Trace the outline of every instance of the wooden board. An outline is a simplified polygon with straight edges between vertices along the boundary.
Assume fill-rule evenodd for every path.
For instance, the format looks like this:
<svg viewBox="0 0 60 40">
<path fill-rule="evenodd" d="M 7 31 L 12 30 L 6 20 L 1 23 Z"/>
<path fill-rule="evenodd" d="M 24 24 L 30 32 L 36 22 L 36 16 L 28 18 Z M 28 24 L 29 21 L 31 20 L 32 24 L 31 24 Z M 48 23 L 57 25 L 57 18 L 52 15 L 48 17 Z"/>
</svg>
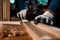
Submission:
<svg viewBox="0 0 60 40">
<path fill-rule="evenodd" d="M 9 0 L 0 0 L 0 21 L 4 20 L 5 22 L 5 20 L 8 21 L 10 20 L 10 4 Z"/>
<path fill-rule="evenodd" d="M 41 23 L 37 25 L 34 24 L 34 22 L 32 21 L 31 22 L 25 23 L 27 26 L 28 27 L 27 30 L 29 30 L 28 28 L 30 28 L 34 32 L 34 34 L 30 34 L 34 36 L 34 39 L 38 39 L 41 40 L 42 39 L 42 40 L 45 39 L 45 40 L 60 40 L 60 28 L 57 28 L 52 26 L 44 25 L 44 24 L 41 24 Z M 36 34 L 36 36 L 33 35 Z M 32 32 L 31 32 L 32 33 Z M 37 36 L 37 37 L 36 36 Z M 35 38 L 36 37 L 36 38 Z M 40 39 L 39 39 L 40 38 Z"/>
<path fill-rule="evenodd" d="M 35 25 L 33 21 L 30 22 L 23 22 L 23 23 L 20 23 L 20 21 L 16 21 L 17 24 L 23 25 L 26 29 L 27 32 L 28 32 L 29 35 L 31 35 L 29 37 L 32 37 L 32 40 L 60 40 L 60 28 L 56 28 L 57 27 L 49 26 L 49 25 L 41 24 L 40 22 L 38 25 Z M 7 22 L 8 24 L 12 24 L 13 23 L 14 25 L 15 21 L 13 21 L 12 22 L 11 21 L 10 22 L 8 21 L 6 22 L 5 20 L 3 23 L 6 24 Z M 1 23 L 1 22 L 0 22 Z M 5 22 L 5 23 L 4 22 Z M 16 37 L 15 38 L 16 38 Z"/>
<path fill-rule="evenodd" d="M 2 0 L 0 0 L 0 22 L 2 19 L 2 10 L 3 12 L 2 8 L 3 4 L 2 6 Z"/>
<path fill-rule="evenodd" d="M 18 21 L 0 21 L 0 24 L 5 24 L 16 25 L 20 25 L 22 24 Z"/>
<path fill-rule="evenodd" d="M 10 19 L 10 4 L 9 0 L 2 0 L 3 10 L 3 20 L 6 21 L 4 20 L 9 21 Z"/>
</svg>

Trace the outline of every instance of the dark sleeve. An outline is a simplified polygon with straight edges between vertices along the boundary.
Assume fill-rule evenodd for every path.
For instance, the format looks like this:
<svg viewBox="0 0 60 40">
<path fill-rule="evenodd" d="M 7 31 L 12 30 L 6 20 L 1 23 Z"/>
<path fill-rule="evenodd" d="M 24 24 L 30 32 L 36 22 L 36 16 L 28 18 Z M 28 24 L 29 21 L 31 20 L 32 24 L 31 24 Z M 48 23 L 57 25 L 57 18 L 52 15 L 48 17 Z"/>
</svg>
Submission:
<svg viewBox="0 0 60 40">
<path fill-rule="evenodd" d="M 26 4 L 25 6 L 25 4 L 26 0 L 19 0 L 17 1 L 18 3 L 19 10 L 25 9 Z"/>
<path fill-rule="evenodd" d="M 60 0 L 51 0 L 50 2 L 50 6 L 49 4 L 48 9 L 54 12 L 58 9 Z"/>
<path fill-rule="evenodd" d="M 20 10 L 28 8 L 29 4 L 28 0 L 19 0 L 18 2 L 18 6 Z M 35 0 L 32 1 L 32 0 L 31 1 L 32 3 L 32 5 L 37 4 L 37 1 Z"/>
</svg>

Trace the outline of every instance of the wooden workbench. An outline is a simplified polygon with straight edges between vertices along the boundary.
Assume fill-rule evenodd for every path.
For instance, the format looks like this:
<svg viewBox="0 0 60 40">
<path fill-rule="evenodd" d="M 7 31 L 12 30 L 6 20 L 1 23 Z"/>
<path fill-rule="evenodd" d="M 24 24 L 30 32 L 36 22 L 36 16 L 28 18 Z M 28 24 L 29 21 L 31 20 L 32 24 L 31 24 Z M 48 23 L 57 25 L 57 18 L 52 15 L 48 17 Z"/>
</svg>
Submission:
<svg viewBox="0 0 60 40">
<path fill-rule="evenodd" d="M 33 21 L 29 22 L 23 22 L 23 24 L 29 34 L 32 38 L 32 40 L 60 40 L 60 28 L 57 28 L 55 27 L 42 24 L 35 25 Z M 0 23 L 3 24 L 8 24 L 6 23 L 11 24 L 19 25 L 20 23 L 20 25 L 22 24 L 18 21 L 6 21 L 8 22 L 4 21 L 4 22 L 1 21 Z"/>
</svg>

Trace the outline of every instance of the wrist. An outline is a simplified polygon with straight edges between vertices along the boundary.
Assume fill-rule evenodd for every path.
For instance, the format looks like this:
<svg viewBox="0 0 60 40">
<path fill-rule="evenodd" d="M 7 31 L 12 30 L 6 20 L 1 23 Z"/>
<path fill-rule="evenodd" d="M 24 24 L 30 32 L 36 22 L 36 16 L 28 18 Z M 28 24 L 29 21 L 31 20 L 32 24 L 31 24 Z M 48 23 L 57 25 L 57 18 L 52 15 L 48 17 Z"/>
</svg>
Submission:
<svg viewBox="0 0 60 40">
<path fill-rule="evenodd" d="M 26 8 L 21 10 L 18 12 L 25 10 L 29 10 Z"/>
<path fill-rule="evenodd" d="M 54 14 L 54 12 L 50 10 L 46 10 L 49 11 L 53 16 Z"/>
<path fill-rule="evenodd" d="M 51 18 L 55 17 L 54 16 L 51 12 L 47 11 L 42 15 L 45 15 Z"/>
</svg>

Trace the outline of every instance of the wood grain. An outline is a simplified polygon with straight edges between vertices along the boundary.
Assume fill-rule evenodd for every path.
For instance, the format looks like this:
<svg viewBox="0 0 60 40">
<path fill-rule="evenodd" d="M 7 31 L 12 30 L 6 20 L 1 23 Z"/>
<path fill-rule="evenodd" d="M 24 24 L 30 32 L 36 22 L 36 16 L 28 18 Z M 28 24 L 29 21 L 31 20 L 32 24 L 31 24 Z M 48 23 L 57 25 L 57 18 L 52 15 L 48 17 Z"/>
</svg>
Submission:
<svg viewBox="0 0 60 40">
<path fill-rule="evenodd" d="M 7 25 L 11 24 L 15 25 L 19 25 L 19 24 L 25 27 L 27 32 L 30 36 L 28 37 L 32 37 L 32 40 L 60 40 L 60 28 L 58 28 L 51 26 L 39 23 L 38 25 L 35 25 L 33 21 L 29 22 L 25 22 L 15 21 L 6 21 L 8 22 L 4 21 L 3 22 L 1 21 L 0 20 L 0 25 L 1 23 L 5 24 L 9 24 Z M 24 28 L 23 27 L 23 29 L 24 29 Z"/>
</svg>

